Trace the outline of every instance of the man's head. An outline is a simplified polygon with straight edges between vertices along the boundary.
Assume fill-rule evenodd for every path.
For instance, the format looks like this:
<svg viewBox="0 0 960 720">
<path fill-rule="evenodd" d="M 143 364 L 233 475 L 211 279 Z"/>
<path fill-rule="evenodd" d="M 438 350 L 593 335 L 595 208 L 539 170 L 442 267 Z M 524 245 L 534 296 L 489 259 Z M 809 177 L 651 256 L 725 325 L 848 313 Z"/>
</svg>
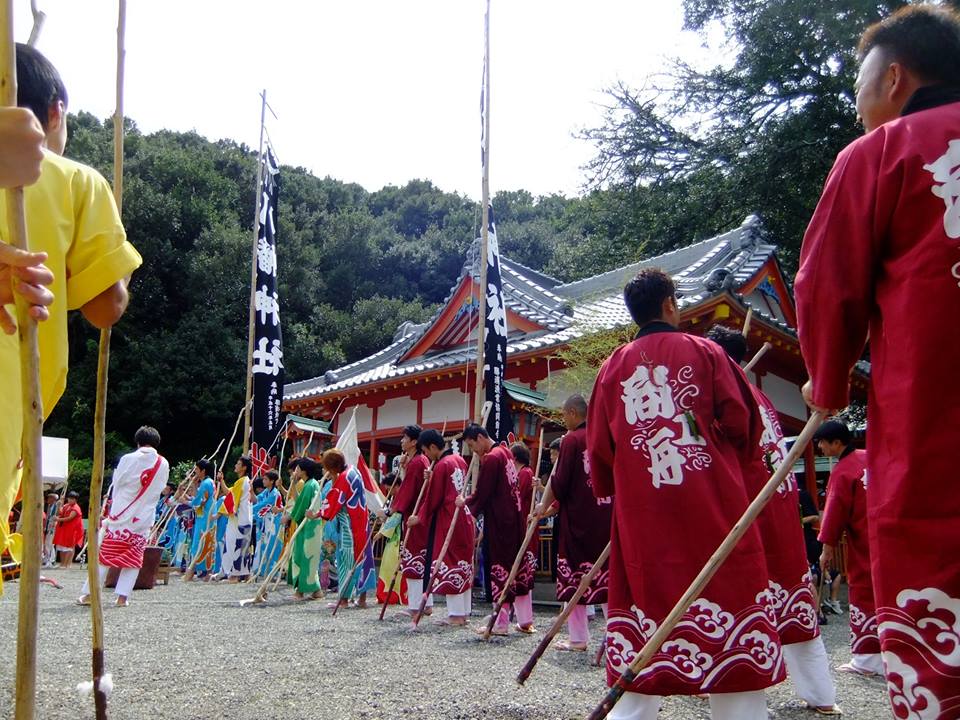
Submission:
<svg viewBox="0 0 960 720">
<path fill-rule="evenodd" d="M 419 443 L 422 450 L 429 460 L 435 461 L 442 455 L 445 445 L 443 438 L 439 432 L 432 429 L 422 431 L 419 435 Z"/>
<path fill-rule="evenodd" d="M 517 442 L 510 445 L 510 450 L 513 456 L 515 463 L 520 467 L 529 466 L 530 460 L 530 452 L 528 447 L 524 443 Z"/>
<path fill-rule="evenodd" d="M 68 99 L 66 90 L 58 71 L 44 55 L 30 46 L 18 43 L 16 47 L 17 101 L 18 106 L 28 108 L 35 114 L 46 134 L 46 145 L 54 154 L 63 155 L 67 137 L 67 111 Z"/>
<path fill-rule="evenodd" d="M 477 453 L 482 455 L 490 451 L 493 447 L 493 443 L 486 430 L 483 426 L 475 423 L 470 423 L 466 428 L 463 435 L 464 441 L 470 449 L 472 453 Z"/>
<path fill-rule="evenodd" d="M 822 454 L 827 457 L 839 457 L 850 444 L 852 440 L 851 430 L 840 420 L 829 420 L 823 423 L 814 435 L 813 439 Z"/>
<path fill-rule="evenodd" d="M 400 442 L 403 453 L 414 453 L 418 445 L 418 441 L 422 431 L 419 425 L 413 424 L 405 427 Z"/>
<path fill-rule="evenodd" d="M 175 491 L 176 487 L 173 482 L 167 482 L 161 490 L 161 497 L 168 497 Z"/>
<path fill-rule="evenodd" d="M 324 452 L 322 456 L 322 464 L 324 469 L 328 472 L 334 475 L 338 474 L 346 469 L 346 460 L 343 452 L 336 448 L 332 448 Z"/>
<path fill-rule="evenodd" d="M 235 467 L 235 471 L 239 477 L 249 477 L 252 473 L 252 461 L 249 455 L 243 455 L 238 458 Z"/>
<path fill-rule="evenodd" d="M 210 460 L 202 459 L 196 462 L 195 473 L 198 479 L 202 480 L 213 475 L 213 464 Z"/>
<path fill-rule="evenodd" d="M 562 416 L 565 427 L 569 430 L 574 430 L 586 421 L 587 413 L 587 401 L 581 394 L 574 394 L 567 398 L 562 407 Z"/>
<path fill-rule="evenodd" d="M 556 438 L 549 443 L 550 461 L 552 464 L 556 462 L 559 456 L 560 449 L 561 443 L 561 438 Z"/>
<path fill-rule="evenodd" d="M 136 432 L 134 438 L 137 447 L 143 447 L 148 446 L 158 451 L 160 442 L 160 436 L 157 430 L 149 426 L 141 426 Z"/>
<path fill-rule="evenodd" d="M 304 457 L 292 459 L 288 464 L 288 470 L 293 480 L 307 479 L 316 475 L 316 471 L 317 463 L 312 459 Z"/>
<path fill-rule="evenodd" d="M 669 275 L 656 268 L 648 268 L 640 271 L 633 279 L 628 282 L 623 291 L 624 301 L 629 312 L 635 323 L 641 328 L 653 321 L 663 321 L 675 327 L 679 326 L 679 312 L 677 306 L 675 285 Z"/>
<path fill-rule="evenodd" d="M 740 364 L 746 355 L 748 348 L 747 342 L 742 333 L 722 325 L 716 325 L 707 333 L 706 337 L 719 345 L 735 363 Z"/>
<path fill-rule="evenodd" d="M 56 503 L 59 499 L 59 495 L 56 493 L 47 493 L 45 499 L 47 504 L 51 504 Z"/>
<path fill-rule="evenodd" d="M 868 132 L 900 116 L 905 105 L 918 88 L 933 85 L 960 86 L 960 14 L 945 7 L 928 4 L 918 4 L 903 7 L 888 17 L 868 27 L 861 37 L 857 52 L 861 65 L 855 85 L 857 113 Z"/>
</svg>

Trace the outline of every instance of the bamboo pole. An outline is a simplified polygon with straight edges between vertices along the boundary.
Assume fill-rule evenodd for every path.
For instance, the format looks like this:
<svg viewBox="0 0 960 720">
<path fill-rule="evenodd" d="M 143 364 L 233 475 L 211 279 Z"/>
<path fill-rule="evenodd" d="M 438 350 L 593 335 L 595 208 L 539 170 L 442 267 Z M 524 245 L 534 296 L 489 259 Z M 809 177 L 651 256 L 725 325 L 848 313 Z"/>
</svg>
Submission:
<svg viewBox="0 0 960 720">
<path fill-rule="evenodd" d="M 483 375 L 484 357 L 488 247 L 489 219 L 490 113 L 491 100 L 490 95 L 490 60 L 489 27 L 490 2 L 487 0 L 485 17 L 484 60 L 484 107 L 483 146 L 481 228 L 481 251 L 479 261 L 479 307 L 477 340 L 478 348 L 474 405 L 474 415 L 479 421 L 482 411 L 484 379 Z"/>
<path fill-rule="evenodd" d="M 744 320 L 741 334 L 744 338 L 748 337 L 752 319 L 753 313 L 753 308 L 749 307 Z"/>
<path fill-rule="evenodd" d="M 36 0 L 31 0 L 31 11 L 33 20 L 33 24 L 27 44 L 32 47 L 36 46 L 46 18 L 46 14 L 38 8 Z"/>
<path fill-rule="evenodd" d="M 589 720 L 601 720 L 606 717 L 628 687 L 659 650 L 690 606 L 700 594 L 775 493 L 798 459 L 825 418 L 825 413 L 818 411 L 811 415 L 787 456 L 757 496 L 746 509 L 740 518 L 654 634 L 645 644 L 628 668 L 610 689 L 604 699 L 589 716 Z"/>
<path fill-rule="evenodd" d="M 539 517 L 534 516 L 536 490 L 534 486 L 531 501 L 531 507 L 528 517 L 528 526 L 522 543 L 516 556 L 507 579 L 501 592 L 493 607 L 493 611 L 481 637 L 483 641 L 488 641 L 498 615 L 503 606 L 507 594 L 519 571 L 526 549 L 538 527 Z M 550 487 L 556 462 L 554 464 L 544 492 Z"/>
<path fill-rule="evenodd" d="M 420 620 L 423 616 L 427 600 L 432 591 L 438 576 L 440 564 L 448 551 L 462 507 L 459 502 L 456 506 L 442 546 L 436 558 L 432 560 L 430 568 L 429 579 L 419 607 L 412 619 L 414 631 L 417 627 Z M 473 454 L 470 467 L 468 469 L 468 475 L 474 478 L 479 472 L 480 459 L 478 454 Z M 474 484 L 465 479 L 463 488 L 457 500 L 464 500 L 467 496 L 467 490 Z"/>
<path fill-rule="evenodd" d="M 744 373 L 751 371 L 759 361 L 772 347 L 771 342 L 765 342 L 763 345 L 752 358 L 743 369 Z"/>
<path fill-rule="evenodd" d="M 262 191 L 261 187 L 263 170 L 263 153 L 266 104 L 266 89 L 261 92 L 262 101 L 259 146 L 257 165 L 257 177 L 255 187 L 256 196 L 255 201 L 255 219 L 253 225 L 253 232 L 250 293 L 248 316 L 248 349 L 246 379 L 246 400 L 244 418 L 243 453 L 247 453 L 250 445 L 251 425 L 251 411 L 253 384 L 252 374 L 256 312 L 255 305 L 257 261 L 257 246 L 258 242 Z"/>
<path fill-rule="evenodd" d="M 518 683 L 522 685 L 530 675 L 544 652 L 550 645 L 553 639 L 559 632 L 576 606 L 608 559 L 611 547 L 609 541 L 587 574 L 583 576 L 574 594 L 566 604 L 536 648 L 516 678 Z"/>
<path fill-rule="evenodd" d="M 21 442 L 21 455 L 23 460 L 21 529 L 23 537 L 23 554 L 21 566 L 18 611 L 15 711 L 15 720 L 33 720 L 36 713 L 36 676 L 39 611 L 40 568 L 43 538 L 42 515 L 42 450 L 43 412 L 40 382 L 40 365 L 37 322 L 29 316 L 29 303 L 15 292 L 20 365 L 23 423 Z M 0 105 L 16 107 L 17 103 L 16 48 L 14 38 L 12 0 L 5 0 L 0 4 L 3 33 L 0 54 Z M 12 245 L 26 252 L 29 246 L 26 226 L 23 187 L 6 189 L 6 222 Z"/>
<path fill-rule="evenodd" d="M 100 497 L 105 468 L 105 426 L 111 331 L 110 327 L 101 330 L 98 353 L 98 365 L 94 428 L 94 463 L 88 514 L 88 525 L 94 525 L 88 532 L 88 561 L 87 566 L 92 628 L 92 659 L 93 693 L 97 720 L 105 720 L 107 716 L 107 696 L 101 685 L 105 672 L 104 638 L 101 591 L 99 572 L 99 529 L 97 525 L 99 517 Z M 116 109 L 114 115 L 114 162 L 113 191 L 118 213 L 122 216 L 124 127 L 123 91 L 124 83 L 126 0 L 118 0 L 116 80 Z"/>
<path fill-rule="evenodd" d="M 389 599 L 395 586 L 397 579 L 401 572 L 402 560 L 402 553 L 407 544 L 412 527 L 408 523 L 399 548 L 398 564 L 393 574 L 385 596 L 386 601 L 383 604 L 378 619 L 382 621 L 389 603 Z M 430 473 L 422 484 L 414 505 L 412 514 L 416 516 L 423 499 L 432 479 L 433 465 L 426 471 Z"/>
</svg>

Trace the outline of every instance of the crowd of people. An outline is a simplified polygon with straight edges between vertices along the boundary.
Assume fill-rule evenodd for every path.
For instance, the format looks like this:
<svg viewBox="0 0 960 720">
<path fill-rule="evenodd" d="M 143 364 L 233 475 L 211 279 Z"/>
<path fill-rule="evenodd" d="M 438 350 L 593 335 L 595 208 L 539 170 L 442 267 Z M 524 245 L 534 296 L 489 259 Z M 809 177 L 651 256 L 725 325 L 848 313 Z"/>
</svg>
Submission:
<svg viewBox="0 0 960 720">
<path fill-rule="evenodd" d="M 858 50 L 857 109 L 867 132 L 838 156 L 803 242 L 795 288 L 801 349 L 810 378 L 802 393 L 812 410 L 831 415 L 849 404 L 849 376 L 870 338 L 871 384 L 866 452 L 853 449 L 847 427 L 827 421 L 815 437 L 822 454 L 837 458 L 821 521 L 815 508 L 802 509 L 796 478 L 788 474 L 768 504 L 628 687 L 609 716 L 621 720 L 654 720 L 664 695 L 707 695 L 713 718 L 766 719 L 765 689 L 790 677 L 798 696 L 818 713 L 837 716 L 836 692 L 819 629 L 818 598 L 804 535 L 819 521 L 819 572 L 824 578 L 836 568 L 842 534 L 846 533 L 852 658 L 840 670 L 884 677 L 896 718 L 956 718 L 960 712 L 960 553 L 950 440 L 960 426 L 960 395 L 950 377 L 960 361 L 960 336 L 942 332 L 942 318 L 960 315 L 960 81 L 960 19 L 947 7 L 915 3 L 865 30 Z M 537 553 L 525 530 L 549 515 L 557 528 L 556 599 L 567 603 L 588 571 L 593 581 L 569 616 L 567 637 L 556 650 L 581 653 L 589 645 L 588 607 L 599 604 L 606 615 L 605 658 L 609 685 L 621 678 L 788 452 L 774 406 L 739 368 L 746 347 L 735 331 L 716 330 L 708 339 L 682 332 L 675 283 L 662 271 L 647 267 L 626 284 L 623 301 L 639 330 L 634 340 L 616 349 L 600 368 L 589 402 L 575 394 L 563 406 L 564 435 L 539 503 L 527 447 L 495 443 L 483 426 L 469 423 L 462 432 L 471 465 L 433 429 L 405 428 L 398 480 L 385 507 L 371 503 L 369 479 L 336 448 L 289 463 L 290 487 L 265 472 L 255 490 L 250 458 L 239 458 L 231 485 L 206 460 L 198 463 L 183 490 L 167 488 L 169 465 L 158 452 L 160 433 L 145 425 L 116 469 L 98 533 L 101 569 L 118 568 L 117 604 L 127 604 L 147 546 L 159 533 L 187 578 L 221 577 L 233 583 L 281 568 L 301 601 L 334 592 L 333 608 L 368 605 L 372 592 L 401 601 L 413 626 L 433 611 L 432 596 L 445 596 L 449 626 L 468 623 L 476 564 L 499 610 L 489 618 L 490 633 L 533 632 L 532 595 Z M 126 279 L 140 259 L 126 241 L 106 183 L 90 170 L 64 160 L 66 91 L 46 59 L 22 45 L 17 50 L 21 98 L 40 123 L 20 113 L 0 112 L 0 144 L 12 150 L 0 163 L 0 185 L 38 182 L 28 196 L 49 215 L 49 196 L 74 198 L 71 213 L 36 233 L 47 255 L 16 252 L 0 243 L 0 259 L 41 325 L 41 381 L 48 412 L 64 389 L 67 305 L 101 328 L 114 323 L 126 305 Z M 21 410 L 19 385 L 3 393 L 0 434 L 0 519 L 5 519 L 16 495 Z M 69 565 L 81 517 L 70 498 L 56 513 L 53 546 Z M 5 334 L 0 356 L 8 382 L 19 378 L 16 337 Z M 373 555 L 374 531 L 383 536 L 383 557 L 379 578 Z M 609 563 L 594 573 L 593 564 L 609 542 Z M 4 281 L 0 300 L 9 304 L 14 288 Z M 13 321 L 4 310 L 0 323 L 9 332 Z M 13 542 L 1 524 L 3 547 Z"/>
</svg>

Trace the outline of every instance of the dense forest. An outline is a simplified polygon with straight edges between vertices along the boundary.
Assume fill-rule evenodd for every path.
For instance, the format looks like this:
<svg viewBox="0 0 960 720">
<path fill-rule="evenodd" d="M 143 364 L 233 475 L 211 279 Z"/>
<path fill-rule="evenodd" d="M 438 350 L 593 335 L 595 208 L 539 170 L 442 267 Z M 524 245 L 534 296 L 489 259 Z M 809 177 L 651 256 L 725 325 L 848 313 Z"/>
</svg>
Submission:
<svg viewBox="0 0 960 720">
<path fill-rule="evenodd" d="M 727 41 L 726 66 L 694 69 L 679 58 L 640 90 L 621 85 L 608 89 L 609 108 L 601 126 L 580 132 L 595 149 L 594 159 L 584 170 L 589 189 L 582 197 L 535 197 L 523 190 L 497 191 L 493 200 L 502 254 L 566 281 L 589 275 L 704 238 L 740 223 L 747 213 L 760 214 L 789 274 L 794 270 L 802 234 L 836 152 L 860 133 L 852 100 L 856 41 L 865 26 L 904 3 L 851 0 L 812 4 L 802 0 L 684 0 L 686 26 L 705 35 L 719 24 Z M 132 280 L 130 309 L 114 331 L 108 414 L 108 458 L 125 449 L 139 424 L 156 424 L 164 438 L 164 452 L 175 462 L 210 452 L 230 429 L 243 401 L 250 251 L 254 200 L 255 151 L 229 141 L 211 142 L 195 134 L 164 131 L 146 135 L 127 121 L 123 223 L 145 262 Z M 278 238 L 280 293 L 288 381 L 306 378 L 362 357 L 388 343 L 399 322 L 425 320 L 450 289 L 479 226 L 479 205 L 463 196 L 442 192 L 426 179 L 375 191 L 283 166 Z M 88 480 L 96 359 L 96 335 L 78 314 L 71 318 L 71 370 L 68 390 L 47 424 L 46 434 L 70 437 L 74 480 L 81 488 Z M 71 117 L 67 155 L 96 167 L 108 178 L 112 175 L 112 123 L 83 113 Z"/>
</svg>

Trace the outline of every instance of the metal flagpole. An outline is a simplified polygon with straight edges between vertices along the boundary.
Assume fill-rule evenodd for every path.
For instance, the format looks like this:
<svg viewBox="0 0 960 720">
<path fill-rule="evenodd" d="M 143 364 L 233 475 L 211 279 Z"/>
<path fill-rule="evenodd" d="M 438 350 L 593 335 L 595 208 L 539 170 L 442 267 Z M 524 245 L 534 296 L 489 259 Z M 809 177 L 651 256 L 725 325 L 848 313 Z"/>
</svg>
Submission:
<svg viewBox="0 0 960 720">
<path fill-rule="evenodd" d="M 490 71 L 489 28 L 490 0 L 486 0 L 484 72 L 482 112 L 483 110 L 482 172 L 481 245 L 479 288 L 478 349 L 476 372 L 476 383 L 474 403 L 474 417 L 480 421 L 484 398 L 483 389 L 484 349 L 488 247 L 489 213 L 489 171 L 490 123 Z"/>
<path fill-rule="evenodd" d="M 255 209 L 255 220 L 253 226 L 253 234 L 250 291 L 248 329 L 248 351 L 246 375 L 246 386 L 244 420 L 243 451 L 244 455 L 249 451 L 251 430 L 251 402 L 253 386 L 252 370 L 255 336 L 255 305 L 257 258 L 257 248 L 259 229 L 262 192 L 265 116 L 267 105 L 265 88 L 260 95 L 262 100 L 259 147 L 258 152 Z"/>
</svg>

